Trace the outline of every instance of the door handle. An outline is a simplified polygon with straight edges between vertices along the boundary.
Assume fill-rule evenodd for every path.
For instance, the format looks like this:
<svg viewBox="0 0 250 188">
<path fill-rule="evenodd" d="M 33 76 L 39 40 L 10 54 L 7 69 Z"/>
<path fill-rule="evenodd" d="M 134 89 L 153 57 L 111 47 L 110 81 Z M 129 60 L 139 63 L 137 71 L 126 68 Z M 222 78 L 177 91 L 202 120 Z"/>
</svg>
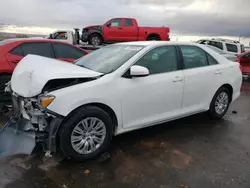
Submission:
<svg viewBox="0 0 250 188">
<path fill-rule="evenodd" d="M 217 75 L 221 74 L 223 73 L 219 70 L 216 70 L 214 73 Z"/>
<path fill-rule="evenodd" d="M 180 82 L 184 79 L 182 77 L 176 76 L 175 79 L 174 77 L 172 81 L 175 82 Z"/>
<path fill-rule="evenodd" d="M 121 27 L 117 28 L 121 30 L 122 28 Z"/>
</svg>

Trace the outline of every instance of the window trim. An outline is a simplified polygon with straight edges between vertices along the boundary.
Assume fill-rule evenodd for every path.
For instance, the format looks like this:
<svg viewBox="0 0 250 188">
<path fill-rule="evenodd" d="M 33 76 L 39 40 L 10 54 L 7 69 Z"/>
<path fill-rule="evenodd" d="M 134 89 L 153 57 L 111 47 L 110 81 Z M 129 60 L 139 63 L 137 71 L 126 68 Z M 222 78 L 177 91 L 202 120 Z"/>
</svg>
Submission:
<svg viewBox="0 0 250 188">
<path fill-rule="evenodd" d="M 179 54 L 177 45 L 160 45 L 149 49 L 142 54 L 134 61 L 132 65 L 130 65 L 126 71 L 123 71 L 125 72 L 121 74 L 121 77 L 129 78 L 133 78 L 130 75 L 129 71 L 132 66 L 133 66 L 143 57 L 149 52 L 157 48 L 162 47 L 167 47 L 171 46 L 175 48 L 177 61 L 177 70 L 172 71 L 168 72 L 164 72 L 160 73 L 150 74 L 147 76 L 145 77 L 151 76 L 155 76 L 160 74 L 164 74 L 180 71 L 182 71 L 182 66 L 180 54 Z"/>
</svg>

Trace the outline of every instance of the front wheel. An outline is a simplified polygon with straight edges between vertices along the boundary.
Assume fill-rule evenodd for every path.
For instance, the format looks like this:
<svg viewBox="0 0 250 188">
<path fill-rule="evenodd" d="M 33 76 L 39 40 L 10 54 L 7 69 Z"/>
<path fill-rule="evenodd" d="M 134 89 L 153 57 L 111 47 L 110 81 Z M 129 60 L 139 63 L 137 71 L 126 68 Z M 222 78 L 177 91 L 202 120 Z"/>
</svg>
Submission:
<svg viewBox="0 0 250 188">
<path fill-rule="evenodd" d="M 88 43 L 91 45 L 97 46 L 101 45 L 103 41 L 101 36 L 98 34 L 92 34 L 89 38 Z"/>
<path fill-rule="evenodd" d="M 229 107 L 231 99 L 231 94 L 230 90 L 225 87 L 223 87 L 219 89 L 214 96 L 210 105 L 210 107 L 209 111 L 210 115 L 213 119 L 221 119 L 226 113 Z"/>
<path fill-rule="evenodd" d="M 100 108 L 93 106 L 87 106 L 81 108 L 64 123 L 60 129 L 59 134 L 60 148 L 65 156 L 70 159 L 77 161 L 82 161 L 93 158 L 97 157 L 107 150 L 109 146 L 112 139 L 113 131 L 113 126 L 112 121 L 108 114 Z"/>
</svg>

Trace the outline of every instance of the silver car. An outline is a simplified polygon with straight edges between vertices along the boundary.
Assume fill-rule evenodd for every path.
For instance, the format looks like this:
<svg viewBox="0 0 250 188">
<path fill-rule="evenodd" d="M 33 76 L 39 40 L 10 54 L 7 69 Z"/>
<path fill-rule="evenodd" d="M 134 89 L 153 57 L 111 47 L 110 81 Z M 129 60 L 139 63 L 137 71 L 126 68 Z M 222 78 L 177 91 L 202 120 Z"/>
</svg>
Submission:
<svg viewBox="0 0 250 188">
<path fill-rule="evenodd" d="M 224 51 L 223 51 L 220 49 L 216 47 L 209 45 L 204 45 L 210 48 L 220 54 L 225 57 L 231 61 L 236 61 L 237 60 L 237 56 L 229 53 L 227 53 Z"/>
</svg>

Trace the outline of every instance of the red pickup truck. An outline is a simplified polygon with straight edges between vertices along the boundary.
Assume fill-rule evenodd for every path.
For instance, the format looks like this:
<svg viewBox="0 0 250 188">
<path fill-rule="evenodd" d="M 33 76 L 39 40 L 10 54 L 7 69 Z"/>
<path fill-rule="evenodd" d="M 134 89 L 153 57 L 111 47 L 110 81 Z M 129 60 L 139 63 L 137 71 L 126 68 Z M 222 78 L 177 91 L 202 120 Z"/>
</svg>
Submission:
<svg viewBox="0 0 250 188">
<path fill-rule="evenodd" d="M 170 29 L 167 27 L 139 27 L 137 22 L 136 19 L 132 18 L 113 18 L 106 22 L 105 24 L 101 25 L 97 25 L 89 26 L 84 28 L 83 27 L 81 40 L 84 42 L 87 42 L 92 45 L 100 45 L 104 43 L 112 43 L 119 42 L 134 41 L 157 40 L 171 40 L 169 39 L 169 35 Z"/>
</svg>

